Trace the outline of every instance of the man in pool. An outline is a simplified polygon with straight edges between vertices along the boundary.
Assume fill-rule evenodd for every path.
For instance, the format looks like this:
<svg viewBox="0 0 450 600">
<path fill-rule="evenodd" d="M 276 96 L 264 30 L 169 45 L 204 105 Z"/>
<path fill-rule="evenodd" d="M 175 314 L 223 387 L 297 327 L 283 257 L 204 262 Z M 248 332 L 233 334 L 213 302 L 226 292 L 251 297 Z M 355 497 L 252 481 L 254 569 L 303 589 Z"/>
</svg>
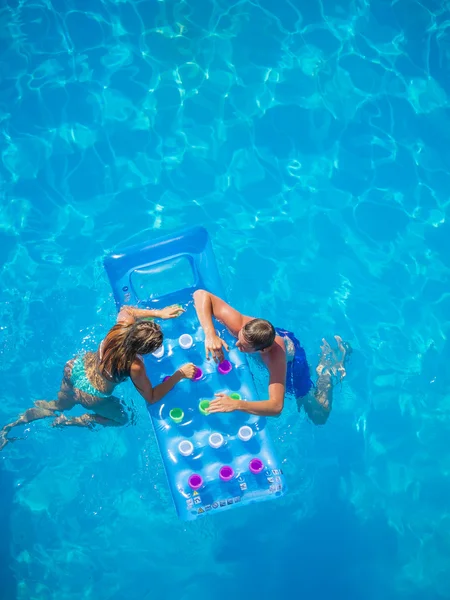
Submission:
<svg viewBox="0 0 450 600">
<path fill-rule="evenodd" d="M 212 413 L 231 412 L 237 410 L 260 416 L 277 416 L 283 411 L 285 390 L 295 394 L 299 410 L 302 406 L 311 420 L 317 425 L 324 424 L 328 419 L 332 405 L 332 394 L 334 385 L 346 376 L 345 364 L 352 348 L 339 337 L 335 336 L 339 358 L 324 339 L 316 372 L 318 376 L 314 391 L 305 352 L 293 334 L 283 329 L 277 329 L 266 320 L 243 315 L 220 298 L 204 290 L 197 290 L 194 294 L 194 304 L 201 325 L 205 334 L 205 348 L 207 360 L 211 357 L 217 362 L 224 360 L 224 350 L 229 351 L 226 342 L 217 335 L 213 322 L 213 317 L 224 325 L 237 340 L 236 347 L 243 353 L 258 353 L 269 372 L 268 400 L 248 401 L 236 400 L 223 393 L 217 394 L 211 403 L 208 412 Z"/>
</svg>

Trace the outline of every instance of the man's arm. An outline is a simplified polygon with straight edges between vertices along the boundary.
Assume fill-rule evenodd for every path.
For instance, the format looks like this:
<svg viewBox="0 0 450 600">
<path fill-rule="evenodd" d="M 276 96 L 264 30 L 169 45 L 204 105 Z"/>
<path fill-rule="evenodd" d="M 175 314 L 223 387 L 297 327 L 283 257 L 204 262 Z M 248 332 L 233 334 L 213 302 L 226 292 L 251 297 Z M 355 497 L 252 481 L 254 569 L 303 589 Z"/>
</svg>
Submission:
<svg viewBox="0 0 450 600">
<path fill-rule="evenodd" d="M 223 346 L 228 352 L 228 346 L 222 339 L 217 336 L 213 321 L 213 317 L 225 325 L 232 335 L 236 337 L 239 331 L 250 318 L 243 315 L 220 298 L 204 290 L 195 290 L 193 297 L 196 311 L 202 328 L 205 334 L 205 350 L 207 360 L 209 352 L 216 362 L 224 359 L 223 350 Z"/>
<path fill-rule="evenodd" d="M 267 358 L 262 354 L 262 359 L 267 365 L 269 372 L 269 385 L 268 390 L 269 396 L 268 400 L 255 401 L 235 400 L 224 394 L 216 394 L 216 399 L 212 401 L 208 409 L 208 413 L 223 412 L 231 412 L 237 410 L 250 414 L 261 416 L 277 416 L 281 414 L 284 404 L 286 372 L 286 358 L 285 353 L 275 348 L 276 355 Z"/>
<path fill-rule="evenodd" d="M 269 394 L 269 399 L 260 401 L 238 401 L 238 410 L 250 414 L 261 416 L 279 416 L 284 408 L 285 385 L 285 369 L 283 375 L 278 377 L 271 374 L 268 390 Z"/>
<path fill-rule="evenodd" d="M 214 331 L 214 327 L 212 318 L 213 316 L 227 327 L 232 335 L 236 336 L 239 331 L 250 318 L 245 316 L 225 302 L 225 301 L 211 293 L 201 289 L 195 291 L 193 296 L 196 311 L 201 325 L 204 331 Z"/>
</svg>

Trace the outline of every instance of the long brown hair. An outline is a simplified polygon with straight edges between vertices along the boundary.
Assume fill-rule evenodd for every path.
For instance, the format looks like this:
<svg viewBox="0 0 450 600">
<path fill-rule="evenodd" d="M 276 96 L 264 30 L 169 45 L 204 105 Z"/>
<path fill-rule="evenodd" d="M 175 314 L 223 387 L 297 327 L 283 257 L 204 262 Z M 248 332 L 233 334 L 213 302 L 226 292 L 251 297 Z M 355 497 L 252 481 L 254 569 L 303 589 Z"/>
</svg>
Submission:
<svg viewBox="0 0 450 600">
<path fill-rule="evenodd" d="M 112 327 L 106 336 L 103 343 L 101 359 L 99 365 L 99 370 L 103 377 L 111 378 L 116 382 L 124 381 L 130 374 L 130 369 L 138 354 L 148 354 L 153 352 L 160 348 L 163 342 L 163 334 L 159 325 L 152 321 L 138 321 L 131 323 L 118 323 Z"/>
</svg>

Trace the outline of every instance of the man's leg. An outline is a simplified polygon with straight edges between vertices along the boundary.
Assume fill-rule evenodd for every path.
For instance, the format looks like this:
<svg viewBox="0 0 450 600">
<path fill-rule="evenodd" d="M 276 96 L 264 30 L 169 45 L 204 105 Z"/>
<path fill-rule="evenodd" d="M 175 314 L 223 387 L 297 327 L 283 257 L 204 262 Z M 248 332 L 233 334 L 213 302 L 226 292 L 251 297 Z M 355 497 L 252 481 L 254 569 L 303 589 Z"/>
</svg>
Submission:
<svg viewBox="0 0 450 600">
<path fill-rule="evenodd" d="M 334 336 L 341 354 L 341 358 L 337 358 L 335 351 L 331 348 L 327 341 L 323 338 L 321 348 L 322 352 L 316 370 L 318 377 L 314 393 L 310 393 L 303 401 L 303 405 L 307 414 L 313 423 L 318 424 L 325 424 L 331 412 L 333 397 L 333 388 L 337 383 L 342 381 L 346 374 L 345 364 L 351 352 L 351 346 L 347 343 L 342 341 L 341 336 Z"/>
</svg>

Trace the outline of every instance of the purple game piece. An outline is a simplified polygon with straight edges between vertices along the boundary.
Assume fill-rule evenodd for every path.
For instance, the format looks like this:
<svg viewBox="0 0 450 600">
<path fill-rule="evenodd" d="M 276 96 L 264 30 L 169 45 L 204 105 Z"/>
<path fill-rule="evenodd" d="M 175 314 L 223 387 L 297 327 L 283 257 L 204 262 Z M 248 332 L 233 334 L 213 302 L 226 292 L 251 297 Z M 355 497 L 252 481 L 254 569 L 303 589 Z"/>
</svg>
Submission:
<svg viewBox="0 0 450 600">
<path fill-rule="evenodd" d="M 230 481 L 234 476 L 234 471 L 231 466 L 225 465 L 227 466 L 222 466 L 219 471 L 219 476 L 222 481 Z"/>
<path fill-rule="evenodd" d="M 191 489 L 196 490 L 200 489 L 202 487 L 203 483 L 203 479 L 200 475 L 196 474 L 192 474 L 189 478 L 188 481 L 188 485 L 189 485 Z"/>
<path fill-rule="evenodd" d="M 230 361 L 226 360 L 224 360 L 218 365 L 218 369 L 219 373 L 225 375 L 231 372 L 232 368 L 232 365 Z"/>
<path fill-rule="evenodd" d="M 257 474 L 261 472 L 264 468 L 264 465 L 261 460 L 257 458 L 253 458 L 250 462 L 249 465 L 249 469 L 252 473 Z"/>
<path fill-rule="evenodd" d="M 203 376 L 203 371 L 198 366 L 197 369 L 193 379 L 193 381 L 199 381 Z"/>
</svg>

